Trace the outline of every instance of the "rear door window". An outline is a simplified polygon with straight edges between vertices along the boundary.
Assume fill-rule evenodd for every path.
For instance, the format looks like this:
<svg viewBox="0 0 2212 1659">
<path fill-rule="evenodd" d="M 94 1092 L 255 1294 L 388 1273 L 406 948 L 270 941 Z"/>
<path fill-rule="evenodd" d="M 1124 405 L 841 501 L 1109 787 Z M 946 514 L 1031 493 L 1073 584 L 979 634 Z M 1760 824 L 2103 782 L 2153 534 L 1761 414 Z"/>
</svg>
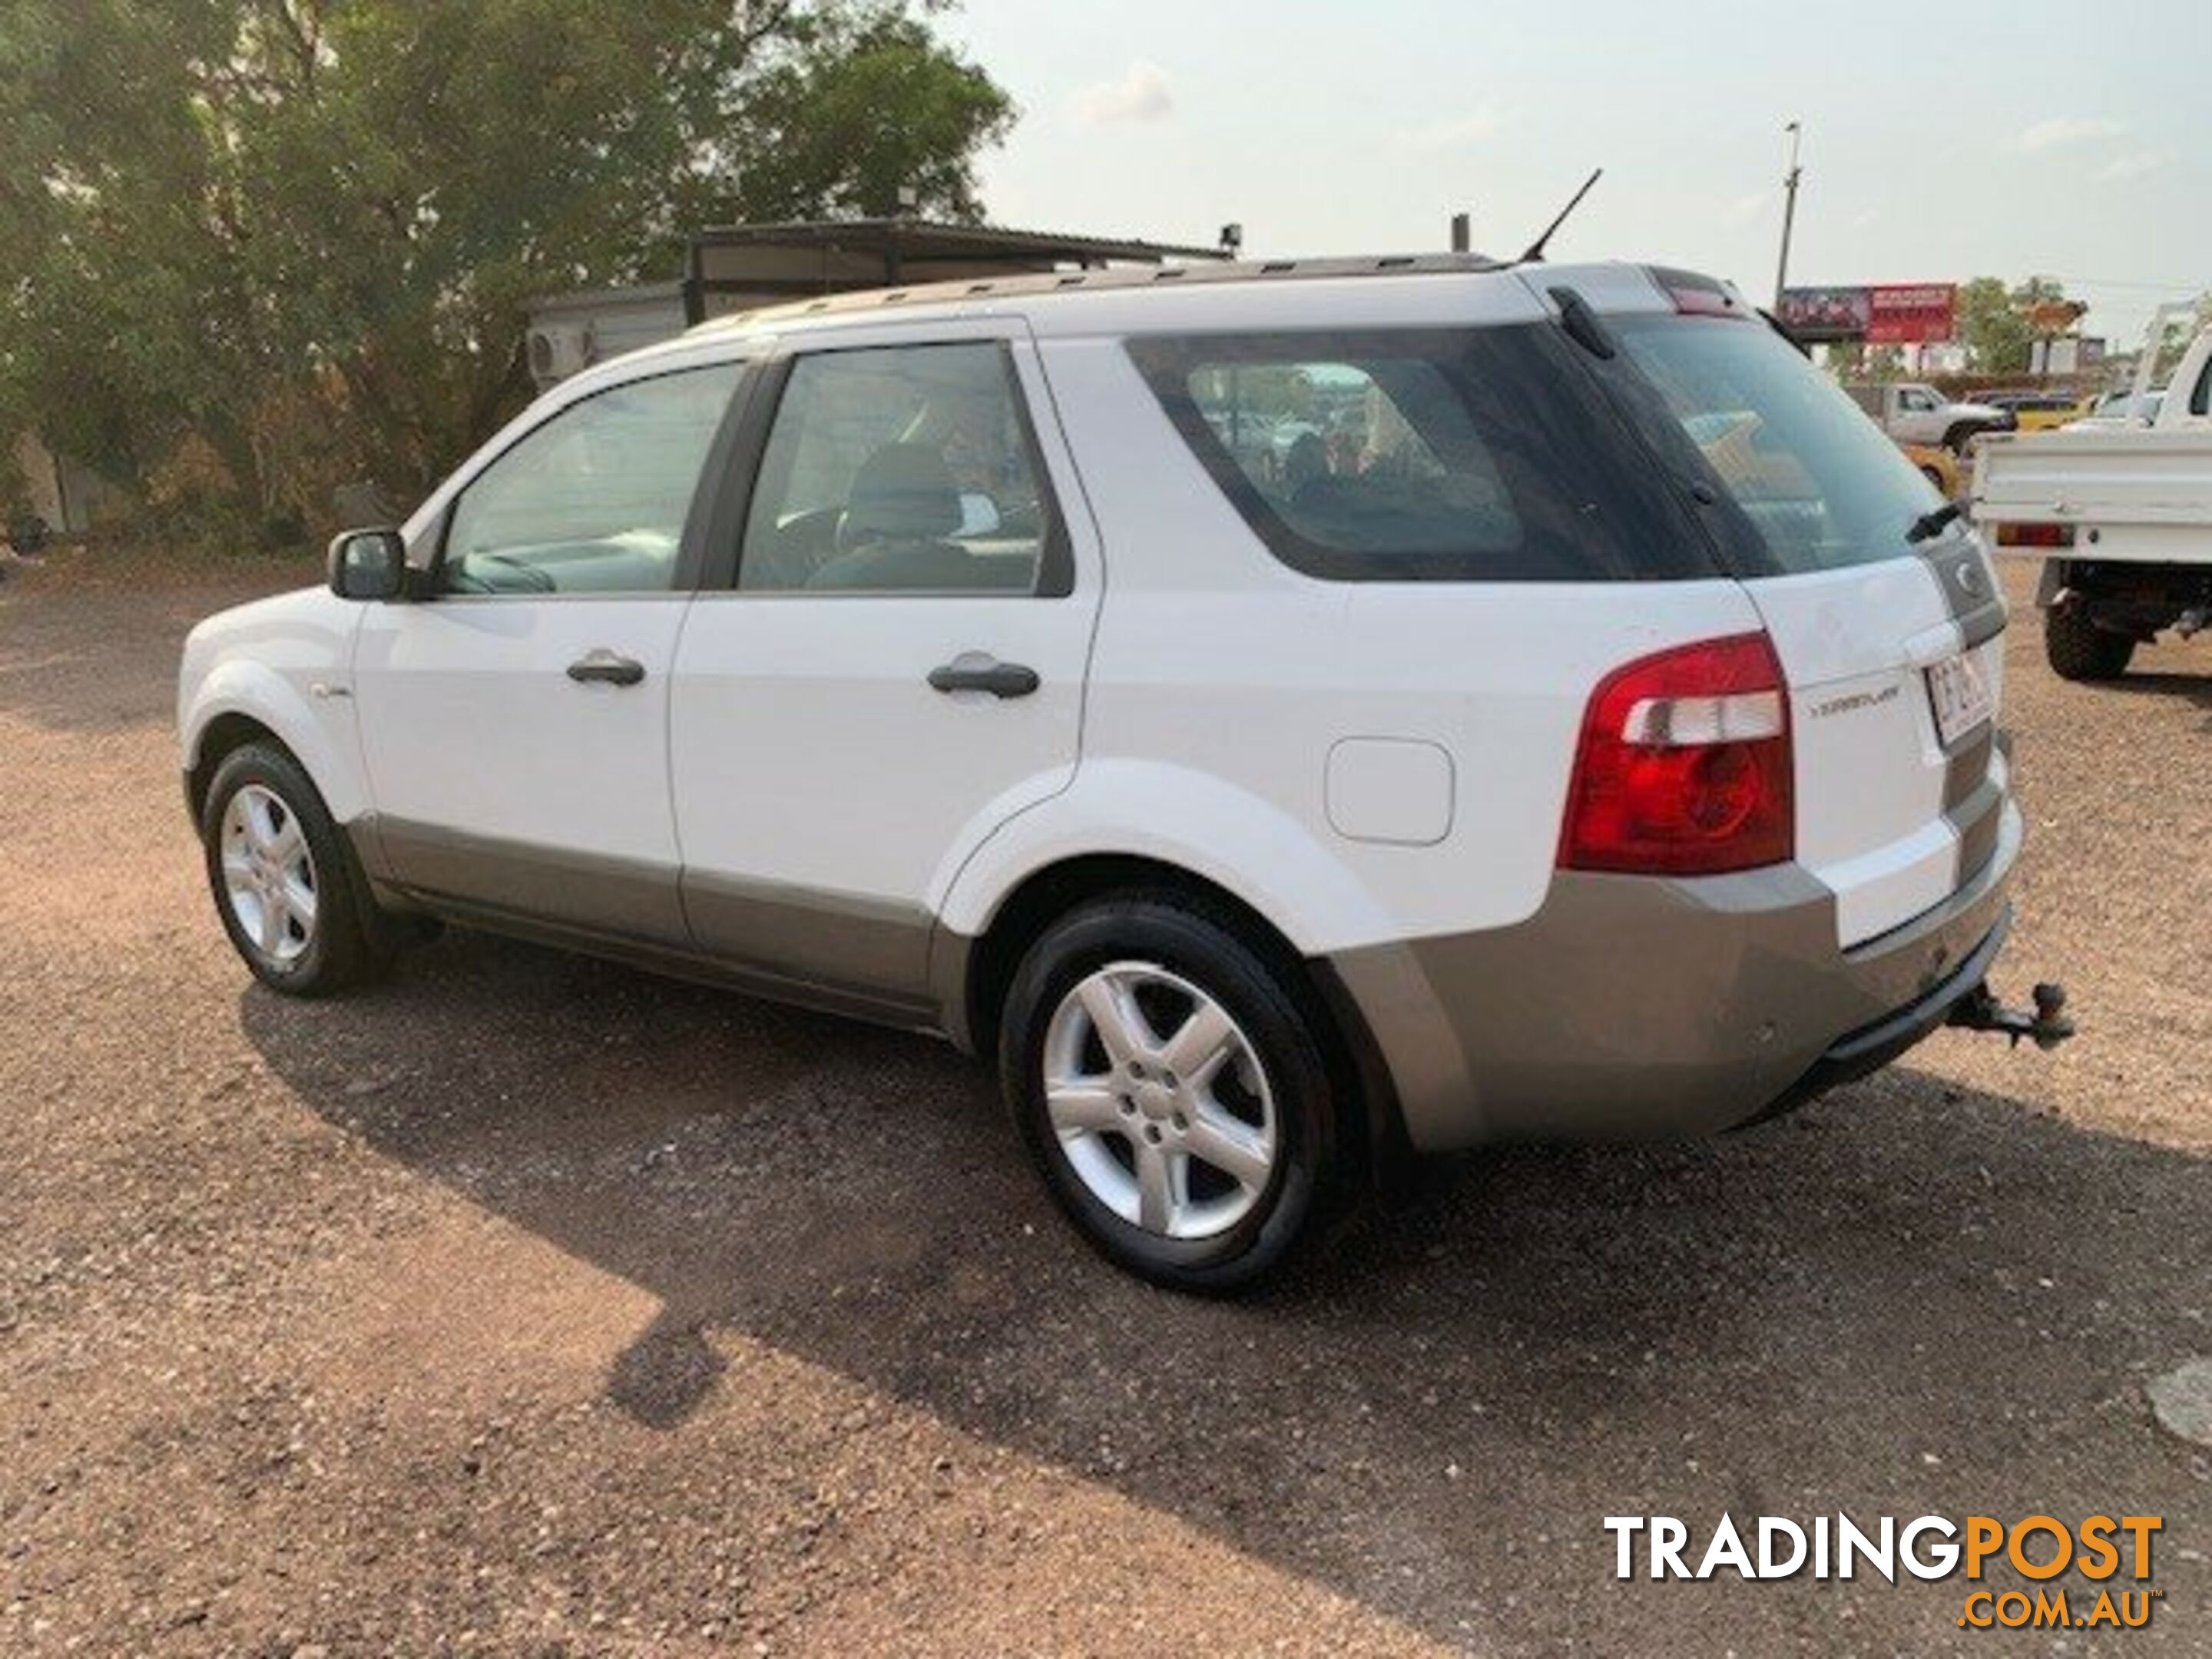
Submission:
<svg viewBox="0 0 2212 1659">
<path fill-rule="evenodd" d="M 1267 548 L 1292 568 L 1324 579 L 1350 580 L 1610 580 L 1714 575 L 1713 556 L 1660 474 L 1545 325 L 1452 331 L 1373 331 L 1136 338 L 1127 345 L 1132 359 L 1199 461 Z"/>
<path fill-rule="evenodd" d="M 751 498 L 738 584 L 747 592 L 810 591 L 846 593 L 1065 595 L 1070 588 L 1069 550 L 1007 346 L 992 340 L 823 351 L 793 362 Z"/>
</svg>

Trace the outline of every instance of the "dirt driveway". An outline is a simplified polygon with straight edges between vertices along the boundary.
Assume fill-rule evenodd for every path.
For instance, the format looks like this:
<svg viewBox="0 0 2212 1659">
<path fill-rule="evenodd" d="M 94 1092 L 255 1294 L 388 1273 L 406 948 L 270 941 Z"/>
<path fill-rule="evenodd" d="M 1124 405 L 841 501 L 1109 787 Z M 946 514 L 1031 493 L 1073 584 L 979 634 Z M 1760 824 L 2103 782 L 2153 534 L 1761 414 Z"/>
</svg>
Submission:
<svg viewBox="0 0 2212 1659">
<path fill-rule="evenodd" d="M 2015 620 L 2009 708 L 2033 840 L 2004 987 L 2063 973 L 2087 1034 L 2055 1058 L 1943 1033 L 1897 1069 L 1773 1126 L 1705 1146 L 1473 1158 L 1262 1299 L 1218 1307 L 1151 1291 L 1094 1263 L 1063 1230 L 1020 1162 L 985 1074 L 944 1048 L 482 938 L 454 933 L 359 1000 L 299 1006 L 252 989 L 214 925 L 179 802 L 168 734 L 174 648 L 188 621 L 271 577 L 123 585 L 50 569 L 0 590 L 0 1652 L 313 1653 L 1073 1652 L 2204 1651 L 2212 1599 L 2212 1456 L 2156 1427 L 2144 1385 L 2212 1345 L 2212 642 L 2149 653 L 2119 687 L 2063 688 L 2044 671 L 2033 613 Z M 1959 1629 L 1962 1583 L 1616 1583 L 1607 1516 L 1795 1516 L 2163 1515 L 2150 1629 L 2053 1636 Z"/>
</svg>

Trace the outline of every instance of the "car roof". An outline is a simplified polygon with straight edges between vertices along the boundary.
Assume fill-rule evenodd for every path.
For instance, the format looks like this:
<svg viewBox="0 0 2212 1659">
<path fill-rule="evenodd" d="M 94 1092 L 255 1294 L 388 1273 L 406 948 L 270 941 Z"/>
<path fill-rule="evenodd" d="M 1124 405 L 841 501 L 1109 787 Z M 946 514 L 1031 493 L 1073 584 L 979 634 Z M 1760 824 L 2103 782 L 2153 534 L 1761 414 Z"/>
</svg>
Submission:
<svg viewBox="0 0 2212 1659">
<path fill-rule="evenodd" d="M 1595 311 L 1607 314 L 1671 313 L 1675 302 L 1662 283 L 1709 286 L 1750 314 L 1751 307 L 1731 289 L 1692 272 L 1614 261 L 1563 264 L 1497 261 L 1475 254 L 1414 254 L 1233 263 L 1194 266 L 1056 273 L 841 294 L 730 314 L 587 368 L 550 389 L 532 408 L 573 401 L 635 379 L 744 357 L 787 339 L 893 325 L 987 322 L 1016 318 L 1035 337 L 1109 337 L 1141 334 L 1319 331 L 1330 328 L 1467 327 L 1542 321 L 1553 315 L 1559 290 L 1570 288 Z"/>
<path fill-rule="evenodd" d="M 1650 269 L 1619 262 L 1555 266 L 1502 262 L 1477 254 L 1426 253 L 1273 260 L 1024 275 L 824 295 L 711 319 L 681 337 L 689 341 L 811 332 L 818 328 L 1018 315 L 1038 336 L 1325 325 L 1332 321 L 1373 325 L 1535 320 L 1548 313 L 1538 289 L 1571 284 L 1601 312 L 1661 311 L 1671 306 Z"/>
</svg>

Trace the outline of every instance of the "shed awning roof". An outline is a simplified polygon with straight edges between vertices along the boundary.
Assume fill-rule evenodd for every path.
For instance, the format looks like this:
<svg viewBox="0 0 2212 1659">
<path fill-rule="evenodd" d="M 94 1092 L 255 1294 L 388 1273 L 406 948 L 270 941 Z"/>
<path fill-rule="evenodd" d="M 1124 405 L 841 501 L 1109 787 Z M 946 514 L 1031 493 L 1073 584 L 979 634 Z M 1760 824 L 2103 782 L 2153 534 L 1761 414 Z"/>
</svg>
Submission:
<svg viewBox="0 0 2212 1659">
<path fill-rule="evenodd" d="M 980 225 L 957 224 L 908 218 L 866 218 L 841 221 L 794 222 L 709 228 L 693 235 L 694 250 L 775 246 L 897 257 L 907 262 L 1034 261 L 1040 264 L 1120 262 L 1159 263 L 1168 259 L 1215 259 L 1226 257 L 1223 248 Z"/>
</svg>

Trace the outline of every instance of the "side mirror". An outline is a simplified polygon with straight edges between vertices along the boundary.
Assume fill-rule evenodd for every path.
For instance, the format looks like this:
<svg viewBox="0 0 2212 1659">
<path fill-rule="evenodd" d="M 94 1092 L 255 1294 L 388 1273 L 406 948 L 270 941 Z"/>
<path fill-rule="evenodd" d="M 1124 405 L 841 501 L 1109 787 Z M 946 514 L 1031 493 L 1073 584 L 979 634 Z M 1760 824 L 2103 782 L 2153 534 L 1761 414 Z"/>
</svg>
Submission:
<svg viewBox="0 0 2212 1659">
<path fill-rule="evenodd" d="M 402 597 L 405 590 L 407 570 L 405 543 L 398 531 L 388 527 L 343 532 L 331 542 L 328 555 L 328 579 L 331 590 L 341 599 L 365 601 L 392 600 Z"/>
</svg>

